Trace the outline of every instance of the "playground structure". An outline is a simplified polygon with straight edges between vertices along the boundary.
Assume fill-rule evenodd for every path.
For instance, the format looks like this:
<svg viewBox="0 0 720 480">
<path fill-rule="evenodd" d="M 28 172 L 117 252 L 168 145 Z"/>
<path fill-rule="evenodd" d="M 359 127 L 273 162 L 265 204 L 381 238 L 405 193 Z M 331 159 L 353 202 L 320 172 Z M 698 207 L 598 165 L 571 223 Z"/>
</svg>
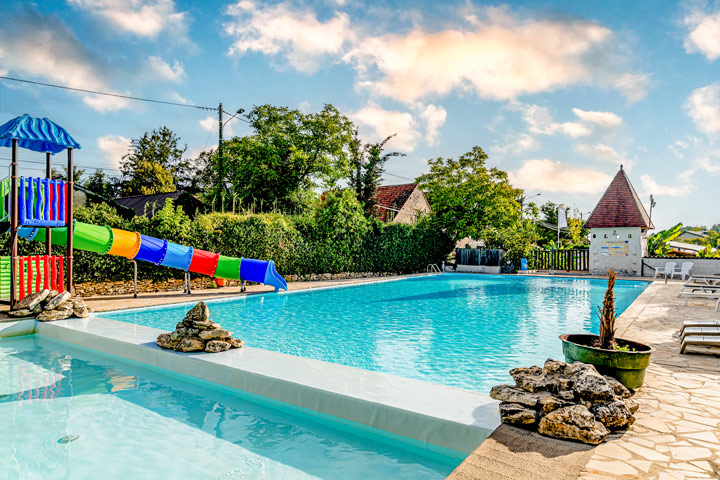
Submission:
<svg viewBox="0 0 720 480">
<path fill-rule="evenodd" d="M 0 146 L 9 146 L 12 152 L 9 178 L 0 179 L 0 227 L 9 223 L 12 255 L 0 258 L 0 299 L 8 298 L 12 309 L 24 296 L 45 288 L 73 292 L 73 249 L 125 257 L 132 261 L 134 266 L 135 296 L 137 296 L 137 260 L 185 271 L 186 293 L 190 293 L 190 272 L 202 274 L 217 278 L 241 280 L 243 290 L 246 281 L 256 282 L 287 290 L 287 283 L 275 270 L 274 262 L 225 256 L 134 232 L 79 222 L 73 219 L 73 150 L 82 148 L 64 129 L 46 118 L 40 119 L 22 115 L 0 126 Z M 46 153 L 46 178 L 20 177 L 18 173 L 18 147 Z M 52 154 L 67 150 L 67 181 L 51 179 Z M 18 256 L 18 238 L 44 242 L 45 255 Z M 65 246 L 65 256 L 52 255 L 52 246 Z"/>
</svg>

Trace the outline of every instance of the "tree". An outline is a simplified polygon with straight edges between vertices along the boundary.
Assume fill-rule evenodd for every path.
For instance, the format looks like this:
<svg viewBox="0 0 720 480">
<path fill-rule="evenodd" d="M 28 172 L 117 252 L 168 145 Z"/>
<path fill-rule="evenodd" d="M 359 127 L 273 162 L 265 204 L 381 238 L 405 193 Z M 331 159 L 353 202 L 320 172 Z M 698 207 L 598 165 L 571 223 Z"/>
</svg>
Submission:
<svg viewBox="0 0 720 480">
<path fill-rule="evenodd" d="M 97 169 L 94 173 L 88 177 L 83 186 L 88 190 L 106 198 L 114 198 L 120 195 L 122 187 L 118 178 L 108 177 L 102 169 Z"/>
<path fill-rule="evenodd" d="M 179 139 L 172 130 L 164 126 L 151 132 L 145 132 L 141 138 L 132 140 L 129 153 L 123 156 L 120 167 L 124 180 L 122 194 L 127 196 L 171 192 L 176 190 L 178 186 L 183 186 L 192 176 L 188 160 L 182 158 L 188 147 L 179 148 Z"/>
<path fill-rule="evenodd" d="M 51 175 L 53 179 L 58 179 L 62 180 L 67 181 L 68 177 L 68 170 L 66 166 L 62 167 L 62 171 L 58 170 L 53 167 L 51 170 Z M 85 170 L 73 165 L 73 178 L 74 182 L 79 182 L 80 179 L 85 172 Z"/>
<path fill-rule="evenodd" d="M 255 107 L 246 115 L 254 134 L 244 137 L 236 137 L 223 144 L 227 178 L 233 192 L 245 205 L 254 204 L 265 212 L 275 208 L 284 210 L 296 208 L 306 193 L 316 188 L 333 186 L 338 180 L 347 176 L 348 166 L 348 146 L 352 138 L 353 124 L 332 105 L 327 105 L 318 113 L 308 114 L 282 107 L 264 105 Z"/>
<path fill-rule="evenodd" d="M 348 180 L 348 184 L 355 192 L 357 199 L 363 207 L 366 217 L 371 217 L 375 203 L 375 195 L 380 179 L 384 171 L 384 164 L 392 157 L 406 155 L 398 152 L 383 153 L 385 145 L 394 135 L 389 136 L 379 143 L 362 145 L 356 129 L 349 147 L 349 158 L 350 168 Z"/>
<path fill-rule="evenodd" d="M 496 231 L 509 227 L 517 221 L 520 215 L 520 206 L 516 199 L 520 197 L 522 191 L 513 187 L 509 182 L 507 173 L 495 167 L 486 168 L 487 155 L 476 145 L 472 150 L 456 159 L 437 158 L 429 160 L 430 172 L 421 176 L 416 179 L 421 189 L 425 191 L 434 215 L 442 226 L 455 241 L 468 236 L 478 240 L 488 237 L 497 237 Z"/>
<path fill-rule="evenodd" d="M 561 242 L 567 246 L 571 246 L 586 243 L 589 232 L 584 226 L 584 222 L 578 209 L 572 209 L 569 207 L 565 207 L 566 218 L 567 222 L 567 230 L 561 230 L 560 236 Z M 540 208 L 542 219 L 546 224 L 557 226 L 558 220 L 558 212 L 559 204 L 552 202 L 546 202 Z M 545 227 L 541 227 L 540 233 L 540 243 L 544 245 L 552 243 L 554 246 L 557 239 L 557 230 L 553 230 Z"/>
</svg>

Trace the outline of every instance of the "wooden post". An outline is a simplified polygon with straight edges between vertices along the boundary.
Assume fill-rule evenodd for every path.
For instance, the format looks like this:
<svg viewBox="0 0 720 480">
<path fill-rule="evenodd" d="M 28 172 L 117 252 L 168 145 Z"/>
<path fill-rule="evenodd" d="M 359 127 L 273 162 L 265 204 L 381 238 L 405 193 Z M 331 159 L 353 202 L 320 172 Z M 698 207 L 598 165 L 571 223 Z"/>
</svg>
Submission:
<svg viewBox="0 0 720 480">
<path fill-rule="evenodd" d="M 51 228 L 46 226 L 45 231 L 46 229 L 45 254 L 50 257 L 52 248 L 51 237 Z M 52 179 L 51 160 L 51 153 L 46 151 L 46 176 L 48 179 Z M 49 202 L 49 194 L 47 199 L 46 197 L 46 202 Z M 49 208 L 52 209 L 52 204 Z"/>
<path fill-rule="evenodd" d="M 12 150 L 11 159 L 11 189 L 10 193 L 11 215 L 10 221 L 11 257 L 11 262 L 10 309 L 14 308 L 17 302 L 16 291 L 16 285 L 17 281 L 16 274 L 16 263 L 18 256 L 18 249 L 17 240 L 19 223 L 18 186 L 18 139 L 13 137 L 11 145 Z"/>
<path fill-rule="evenodd" d="M 68 154 L 67 167 L 68 172 L 67 177 L 67 188 L 66 203 L 67 201 L 66 214 L 67 248 L 66 253 L 67 270 L 66 281 L 66 290 L 72 294 L 73 284 L 73 232 L 74 228 L 73 221 L 73 210 L 74 178 L 72 153 L 72 149 L 70 146 L 67 150 Z"/>
</svg>

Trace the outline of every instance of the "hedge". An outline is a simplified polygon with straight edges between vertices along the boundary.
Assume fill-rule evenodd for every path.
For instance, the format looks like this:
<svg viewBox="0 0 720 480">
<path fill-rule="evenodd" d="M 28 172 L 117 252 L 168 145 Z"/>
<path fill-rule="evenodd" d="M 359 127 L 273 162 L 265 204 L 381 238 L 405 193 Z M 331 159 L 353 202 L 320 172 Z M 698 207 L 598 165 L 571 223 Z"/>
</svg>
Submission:
<svg viewBox="0 0 720 480">
<path fill-rule="evenodd" d="M 408 273 L 424 271 L 428 263 L 438 263 L 446 258 L 454 246 L 453 242 L 428 219 L 420 221 L 417 225 L 385 224 L 362 217 L 362 209 L 340 193 L 337 197 L 331 195 L 314 215 L 292 216 L 277 214 L 241 214 L 219 213 L 200 215 L 192 220 L 170 201 L 151 218 L 140 216 L 125 221 L 111 206 L 102 204 L 76 208 L 75 218 L 79 221 L 134 231 L 229 256 L 273 260 L 280 275 L 296 275 L 349 272 Z M 75 250 L 74 255 L 75 282 L 132 279 L 132 268 L 128 259 Z M 182 279 L 182 271 L 138 262 L 138 278 L 163 280 L 173 277 Z M 21 255 L 45 253 L 42 244 L 20 240 Z M 9 237 L 7 233 L 2 235 L 4 256 L 9 254 Z M 59 254 L 65 247 L 56 247 Z"/>
</svg>

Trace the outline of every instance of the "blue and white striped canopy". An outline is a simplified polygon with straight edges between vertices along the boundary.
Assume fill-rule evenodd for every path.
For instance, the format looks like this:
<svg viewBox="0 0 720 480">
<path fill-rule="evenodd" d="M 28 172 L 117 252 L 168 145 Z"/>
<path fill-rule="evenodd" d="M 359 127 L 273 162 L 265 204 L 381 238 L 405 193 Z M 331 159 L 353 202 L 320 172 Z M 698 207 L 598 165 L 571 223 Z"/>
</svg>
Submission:
<svg viewBox="0 0 720 480">
<path fill-rule="evenodd" d="M 81 147 L 70 135 L 64 128 L 46 118 L 41 119 L 31 117 L 25 113 L 25 115 L 12 119 L 0 127 L 0 146 L 11 147 L 13 138 L 17 138 L 19 147 L 39 152 L 50 152 L 53 154 L 60 152 L 68 148 L 80 149 Z"/>
</svg>

